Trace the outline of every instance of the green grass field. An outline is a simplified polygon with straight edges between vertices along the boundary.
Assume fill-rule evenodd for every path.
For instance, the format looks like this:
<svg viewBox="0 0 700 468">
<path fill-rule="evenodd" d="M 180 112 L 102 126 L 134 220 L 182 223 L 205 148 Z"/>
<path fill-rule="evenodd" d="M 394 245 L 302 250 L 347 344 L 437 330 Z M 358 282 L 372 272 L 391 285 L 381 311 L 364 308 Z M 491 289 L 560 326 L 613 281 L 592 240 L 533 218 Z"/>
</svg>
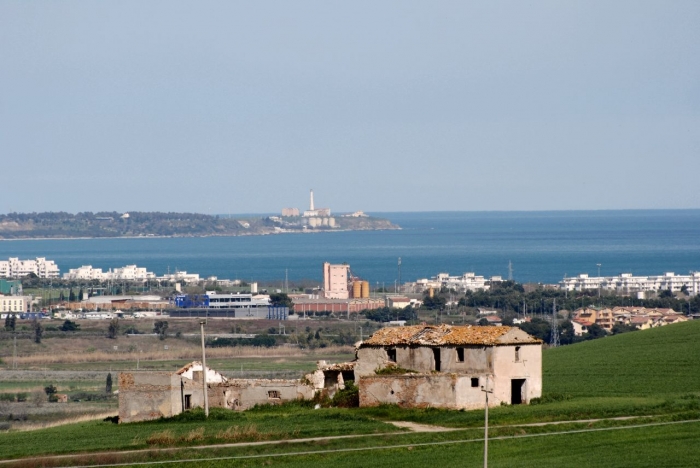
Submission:
<svg viewBox="0 0 700 468">
<path fill-rule="evenodd" d="M 680 324 L 619 335 L 548 350 L 543 353 L 543 393 L 566 393 L 577 397 L 596 396 L 641 396 L 674 394 L 700 391 L 700 320 Z"/>
<path fill-rule="evenodd" d="M 496 407 L 490 410 L 491 438 L 496 438 L 490 445 L 490 465 L 536 467 L 573 466 L 700 466 L 700 422 L 688 422 L 674 425 L 631 427 L 638 425 L 700 419 L 700 325 L 699 321 L 646 330 L 543 351 L 544 397 L 541 404 Z M 94 421 L 29 432 L 0 433 L 0 458 L 16 458 L 46 454 L 128 450 L 356 434 L 370 434 L 361 438 L 262 446 L 119 455 L 87 455 L 81 460 L 65 459 L 65 465 L 114 462 L 130 463 L 197 458 L 196 462 L 157 466 L 231 466 L 232 460 L 203 460 L 215 457 L 264 456 L 236 461 L 236 466 L 307 466 L 311 464 L 331 464 L 335 466 L 424 466 L 439 463 L 454 463 L 470 466 L 480 465 L 483 448 L 483 411 L 452 411 L 433 409 L 402 409 L 390 406 L 356 409 L 311 409 L 305 405 L 291 404 L 278 407 L 265 407 L 241 413 L 214 410 L 212 418 L 204 422 L 196 413 L 185 414 L 170 420 L 120 425 Z M 457 428 L 455 432 L 387 434 L 401 430 L 386 422 L 399 420 Z M 272 457 L 289 452 L 354 449 L 360 450 Z M 518 427 L 513 425 L 554 421 L 582 421 L 556 425 Z M 582 420 L 636 415 L 633 420 L 589 422 Z M 291 364 L 271 358 L 269 368 Z M 402 446 L 398 448 L 367 449 L 380 446 Z M 311 362 L 299 362 L 293 366 L 307 366 Z M 562 432 L 601 429 L 594 432 Z M 419 445 L 445 441 L 443 445 Z"/>
</svg>

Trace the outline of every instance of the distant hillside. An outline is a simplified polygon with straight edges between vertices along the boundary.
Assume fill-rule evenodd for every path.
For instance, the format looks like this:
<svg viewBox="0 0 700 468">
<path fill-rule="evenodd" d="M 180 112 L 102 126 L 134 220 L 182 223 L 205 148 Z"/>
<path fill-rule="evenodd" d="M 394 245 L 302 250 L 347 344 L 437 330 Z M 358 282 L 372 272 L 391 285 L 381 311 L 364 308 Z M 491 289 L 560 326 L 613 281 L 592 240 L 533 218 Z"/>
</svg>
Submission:
<svg viewBox="0 0 700 468">
<path fill-rule="evenodd" d="M 0 239 L 44 238 L 109 237 L 162 236 L 187 237 L 256 235 L 305 230 L 303 218 L 297 225 L 288 225 L 267 217 L 226 218 L 194 213 L 129 212 L 128 217 L 116 212 L 86 212 L 75 214 L 60 212 L 47 212 L 43 213 L 12 213 L 0 216 Z M 336 221 L 336 229 L 321 226 L 312 230 L 338 230 L 395 229 L 399 228 L 387 220 L 376 218 L 348 218 L 338 217 Z"/>
<path fill-rule="evenodd" d="M 632 332 L 552 349 L 545 350 L 543 354 L 543 377 L 544 393 L 558 392 L 578 396 L 635 396 L 696 392 L 700 391 L 700 321 L 692 321 L 648 330 Z"/>
</svg>

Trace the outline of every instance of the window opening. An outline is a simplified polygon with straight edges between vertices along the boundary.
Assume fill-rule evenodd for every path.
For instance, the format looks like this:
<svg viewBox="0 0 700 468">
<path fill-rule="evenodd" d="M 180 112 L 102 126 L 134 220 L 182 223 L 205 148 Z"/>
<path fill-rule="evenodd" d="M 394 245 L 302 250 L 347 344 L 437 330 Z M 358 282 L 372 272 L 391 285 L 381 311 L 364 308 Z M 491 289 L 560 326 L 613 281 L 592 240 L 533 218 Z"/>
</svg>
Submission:
<svg viewBox="0 0 700 468">
<path fill-rule="evenodd" d="M 391 348 L 387 350 L 387 352 L 389 361 L 396 362 L 397 362 L 396 350 L 395 348 Z"/>
<path fill-rule="evenodd" d="M 464 348 L 457 348 L 457 362 L 464 362 Z"/>
<path fill-rule="evenodd" d="M 520 346 L 516 346 L 515 349 L 515 361 L 518 362 L 520 361 Z"/>
<path fill-rule="evenodd" d="M 441 371 L 440 348 L 433 348 L 433 352 L 435 365 L 434 370 L 437 371 Z"/>
<path fill-rule="evenodd" d="M 184 398 L 185 408 L 183 409 L 191 409 L 191 395 L 185 395 Z"/>
<path fill-rule="evenodd" d="M 271 390 L 269 391 L 268 392 L 268 398 L 271 399 L 280 399 L 280 392 L 276 390 Z"/>
</svg>

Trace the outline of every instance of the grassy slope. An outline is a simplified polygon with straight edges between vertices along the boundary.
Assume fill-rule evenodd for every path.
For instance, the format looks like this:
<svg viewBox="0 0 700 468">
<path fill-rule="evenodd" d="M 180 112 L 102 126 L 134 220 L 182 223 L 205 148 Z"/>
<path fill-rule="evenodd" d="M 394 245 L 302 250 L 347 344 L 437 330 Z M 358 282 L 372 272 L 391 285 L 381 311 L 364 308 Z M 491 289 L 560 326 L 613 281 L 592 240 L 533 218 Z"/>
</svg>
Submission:
<svg viewBox="0 0 700 468">
<path fill-rule="evenodd" d="M 665 395 L 700 391 L 700 320 L 653 329 L 629 333 L 545 351 L 543 355 L 543 385 L 545 394 L 555 392 L 566 393 L 577 397 L 592 396 L 636 396 Z"/>
<path fill-rule="evenodd" d="M 682 419 L 698 417 L 700 381 L 700 343 L 695 338 L 700 331 L 700 321 L 632 333 L 550 350 L 544 352 L 545 393 L 561 392 L 571 394 L 573 399 L 541 405 L 494 408 L 491 413 L 493 424 L 499 424 L 633 414 L 657 414 L 672 413 Z M 699 447 L 700 433 L 698 423 L 681 427 L 644 428 L 619 431 L 494 442 L 491 466 L 513 466 L 512 459 L 525 460 L 518 466 L 560 466 L 565 460 L 583 466 L 697 466 L 700 456 L 698 449 L 674 451 L 675 445 Z M 207 421 L 206 428 L 212 435 L 228 426 L 254 424 L 260 432 L 274 432 L 273 438 L 306 437 L 310 435 L 383 432 L 392 429 L 371 419 L 405 419 L 448 426 L 477 427 L 484 413 L 431 410 L 403 410 L 386 407 L 373 409 L 312 411 L 299 408 L 275 408 L 232 414 L 223 421 Z M 28 433 L 0 434 L 0 446 L 14 448 L 0 450 L 0 457 L 13 457 L 36 453 L 68 452 L 112 448 L 137 448 L 146 446 L 144 439 L 155 432 L 168 429 L 181 436 L 202 426 L 202 422 L 155 422 L 118 426 L 102 422 L 86 423 Z M 411 453 L 397 450 L 273 460 L 275 465 L 292 466 L 315 461 L 330 462 L 339 466 L 361 465 L 370 457 L 381 466 L 394 466 L 398 463 L 421 464 L 418 460 L 423 456 L 434 462 L 450 463 L 464 458 L 478 462 L 480 449 L 477 443 L 469 445 L 414 449 Z M 414 435 L 421 441 L 437 440 L 448 435 Z M 666 458 L 668 449 L 672 449 L 677 461 Z M 63 440 L 57 445 L 46 444 L 46 440 Z M 696 397 L 678 395 L 695 392 Z M 249 466 L 259 466 L 258 462 L 251 461 Z M 205 466 L 230 466 L 215 463 Z M 351 442 L 339 442 L 339 448 Z M 68 440 L 81 441 L 76 446 Z"/>
</svg>

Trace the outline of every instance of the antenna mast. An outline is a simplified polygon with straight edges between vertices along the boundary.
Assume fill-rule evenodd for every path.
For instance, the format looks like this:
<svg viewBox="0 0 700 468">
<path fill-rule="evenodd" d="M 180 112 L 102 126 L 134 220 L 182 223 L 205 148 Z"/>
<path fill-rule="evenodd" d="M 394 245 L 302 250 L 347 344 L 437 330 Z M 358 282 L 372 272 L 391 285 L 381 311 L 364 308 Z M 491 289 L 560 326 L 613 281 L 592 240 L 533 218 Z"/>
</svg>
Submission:
<svg viewBox="0 0 700 468">
<path fill-rule="evenodd" d="M 551 324 L 550 343 L 550 347 L 558 347 L 560 344 L 559 333 L 557 320 L 557 316 L 556 297 L 554 300 Z"/>
</svg>

